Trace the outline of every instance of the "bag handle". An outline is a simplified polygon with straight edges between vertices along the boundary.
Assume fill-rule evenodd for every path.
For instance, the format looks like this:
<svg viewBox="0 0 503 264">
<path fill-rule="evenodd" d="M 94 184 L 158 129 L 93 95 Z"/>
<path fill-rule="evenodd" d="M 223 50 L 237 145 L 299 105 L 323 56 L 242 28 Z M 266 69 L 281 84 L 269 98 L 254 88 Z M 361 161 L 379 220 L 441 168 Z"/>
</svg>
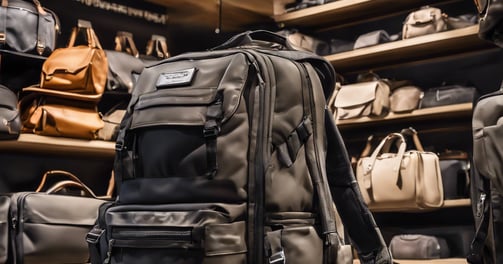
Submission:
<svg viewBox="0 0 503 264">
<path fill-rule="evenodd" d="M 231 38 L 222 44 L 211 49 L 212 50 L 220 50 L 239 47 L 240 46 L 248 45 L 257 44 L 257 41 L 263 41 L 281 45 L 283 49 L 292 50 L 296 50 L 288 40 L 284 36 L 265 30 L 257 30 L 253 31 L 246 31 Z"/>
<path fill-rule="evenodd" d="M 132 32 L 122 31 L 118 31 L 115 38 L 115 49 L 116 51 L 125 52 L 135 57 L 139 57 L 139 53 L 134 41 Z"/>
<path fill-rule="evenodd" d="M 85 196 L 93 198 L 98 199 L 98 198 L 90 188 L 78 182 L 71 180 L 65 180 L 57 183 L 50 188 L 45 192 L 48 194 L 54 194 L 64 189 L 64 188 L 73 187 L 79 189 L 84 192 Z"/>
<path fill-rule="evenodd" d="M 81 31 L 85 31 L 86 35 L 87 45 L 93 48 L 102 49 L 102 47 L 94 30 L 92 27 L 92 23 L 90 21 L 84 20 L 79 19 L 77 27 L 74 27 L 71 34 L 69 42 L 67 46 L 68 47 L 74 47 L 77 36 Z"/>
<path fill-rule="evenodd" d="M 166 38 L 162 36 L 153 34 L 147 44 L 146 51 L 146 55 L 150 56 L 154 56 L 158 58 L 163 59 L 168 58 L 169 56 L 168 48 Z M 152 54 L 155 52 L 155 55 Z"/>
<path fill-rule="evenodd" d="M 83 185 L 85 185 L 77 176 L 67 171 L 59 170 L 50 170 L 45 173 L 42 177 L 41 181 L 35 191 L 36 192 L 40 192 L 46 187 L 47 179 L 51 177 L 59 176 L 63 176 L 67 178 L 72 181 L 77 182 Z"/>
<path fill-rule="evenodd" d="M 416 149 L 417 150 L 421 152 L 424 152 L 424 149 L 420 140 L 418 136 L 418 133 L 414 128 L 410 127 L 401 130 L 400 134 L 410 136 L 412 136 L 413 141 Z"/>
<path fill-rule="evenodd" d="M 406 143 L 405 139 L 403 135 L 399 133 L 391 133 L 383 139 L 377 147 L 372 154 L 370 158 L 370 162 L 365 165 L 364 169 L 363 182 L 366 189 L 371 189 L 372 185 L 372 172 L 375 162 L 380 154 L 384 151 L 389 152 L 393 143 L 396 143 L 398 146 L 398 150 L 396 156 L 392 157 L 391 165 L 393 173 L 398 177 L 400 170 L 400 166 L 404 155 L 406 150 Z"/>
</svg>

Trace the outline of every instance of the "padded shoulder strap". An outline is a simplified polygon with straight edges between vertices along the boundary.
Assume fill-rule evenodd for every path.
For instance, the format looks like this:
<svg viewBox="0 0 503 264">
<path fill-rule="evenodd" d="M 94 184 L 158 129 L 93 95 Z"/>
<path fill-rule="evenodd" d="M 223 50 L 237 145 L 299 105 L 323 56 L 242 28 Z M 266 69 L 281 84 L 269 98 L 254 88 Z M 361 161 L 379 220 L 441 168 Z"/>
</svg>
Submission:
<svg viewBox="0 0 503 264">
<path fill-rule="evenodd" d="M 386 245 L 371 213 L 365 204 L 353 172 L 347 152 L 342 138 L 337 128 L 332 115 L 326 109 L 325 119 L 325 123 L 327 138 L 327 176 L 332 196 L 343 223 L 347 228 L 348 233 L 358 252 L 362 255 L 381 251 Z"/>
</svg>

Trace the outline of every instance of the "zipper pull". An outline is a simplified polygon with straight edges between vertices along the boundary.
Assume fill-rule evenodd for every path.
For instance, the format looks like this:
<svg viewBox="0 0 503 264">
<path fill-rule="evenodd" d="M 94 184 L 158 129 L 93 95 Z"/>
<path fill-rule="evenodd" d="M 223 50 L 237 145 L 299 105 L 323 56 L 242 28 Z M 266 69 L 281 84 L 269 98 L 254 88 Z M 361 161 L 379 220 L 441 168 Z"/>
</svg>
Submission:
<svg viewBox="0 0 503 264">
<path fill-rule="evenodd" d="M 486 195 L 485 193 L 481 193 L 480 196 L 478 204 L 477 202 L 476 211 L 476 215 L 477 217 L 481 217 L 483 213 L 483 209 L 485 200 L 486 199 Z"/>
<path fill-rule="evenodd" d="M 109 264 L 111 260 L 112 254 L 113 244 L 114 246 L 115 241 L 114 239 L 110 239 L 108 243 L 108 246 L 107 255 L 103 263 L 104 264 Z"/>
</svg>

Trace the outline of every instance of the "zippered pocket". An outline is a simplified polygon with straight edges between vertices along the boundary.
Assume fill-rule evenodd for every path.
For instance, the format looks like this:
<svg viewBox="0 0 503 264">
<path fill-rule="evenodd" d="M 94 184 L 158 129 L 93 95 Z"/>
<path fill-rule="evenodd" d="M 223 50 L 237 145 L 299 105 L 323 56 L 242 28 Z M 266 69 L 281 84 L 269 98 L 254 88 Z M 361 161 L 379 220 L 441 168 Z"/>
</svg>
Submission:
<svg viewBox="0 0 503 264">
<path fill-rule="evenodd" d="M 110 208 L 104 216 L 106 220 L 106 234 L 102 234 L 107 241 L 107 249 L 102 252 L 107 252 L 102 258 L 104 264 L 141 263 L 181 263 L 185 264 L 196 263 L 230 263 L 245 263 L 247 248 L 245 238 L 246 225 L 244 221 L 234 221 L 243 216 L 244 205 L 180 204 L 168 205 L 147 206 L 143 205 L 123 205 Z"/>
</svg>

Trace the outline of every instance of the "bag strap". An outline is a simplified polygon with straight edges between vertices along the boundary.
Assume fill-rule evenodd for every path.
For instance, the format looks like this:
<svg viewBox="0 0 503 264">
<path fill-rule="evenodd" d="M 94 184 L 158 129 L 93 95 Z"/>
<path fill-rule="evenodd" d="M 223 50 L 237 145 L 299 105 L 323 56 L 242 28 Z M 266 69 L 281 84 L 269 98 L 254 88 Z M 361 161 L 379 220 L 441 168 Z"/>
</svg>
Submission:
<svg viewBox="0 0 503 264">
<path fill-rule="evenodd" d="M 77 26 L 73 28 L 67 47 L 74 47 L 77 36 L 80 32 L 85 31 L 86 37 L 87 45 L 92 48 L 102 49 L 102 47 L 94 30 L 90 21 L 78 19 L 78 24 Z"/>
<path fill-rule="evenodd" d="M 220 50 L 232 48 L 236 48 L 242 46 L 249 45 L 253 45 L 259 43 L 260 41 L 264 42 L 268 42 L 280 45 L 283 49 L 292 50 L 296 50 L 287 39 L 287 38 L 283 36 L 270 31 L 264 30 L 257 30 L 253 31 L 246 31 L 242 33 L 236 35 L 228 40 L 222 44 L 209 50 Z"/>
<path fill-rule="evenodd" d="M 160 59 L 164 59 L 169 57 L 170 56 L 168 50 L 167 42 L 165 37 L 158 35 L 153 34 L 155 35 L 152 35 L 150 40 L 148 41 L 146 49 L 146 55 L 150 56 L 154 56 Z M 155 56 L 154 54 L 155 51 Z"/>
<path fill-rule="evenodd" d="M 405 135 L 412 136 L 413 141 L 416 149 L 417 150 L 421 152 L 424 152 L 424 149 L 420 140 L 418 136 L 418 133 L 414 128 L 410 127 L 401 130 L 400 134 Z"/>
<path fill-rule="evenodd" d="M 476 228 L 476 232 L 470 245 L 470 250 L 469 254 L 466 258 L 468 263 L 473 264 L 484 264 L 483 258 L 481 254 L 489 231 L 489 223 L 491 219 L 490 215 L 491 213 L 491 195 L 490 180 L 483 176 L 480 177 L 482 182 L 481 185 L 482 192 L 477 203 L 476 212 L 477 216 L 480 217 L 480 221 Z"/>
<path fill-rule="evenodd" d="M 132 32 L 122 31 L 118 31 L 115 38 L 115 49 L 116 51 L 125 52 L 135 57 L 139 57 L 139 53 L 134 41 Z"/>
<path fill-rule="evenodd" d="M 387 248 L 386 244 L 371 212 L 365 204 L 349 160 L 348 154 L 342 138 L 335 123 L 335 119 L 326 108 L 325 113 L 325 128 L 327 139 L 326 170 L 329 187 L 334 202 L 344 225 L 347 226 L 347 230 L 355 247 L 360 255 L 370 254 L 375 256 L 377 252 Z"/>
<path fill-rule="evenodd" d="M 379 155 L 383 152 L 389 152 L 393 143 L 397 143 L 398 147 L 397 155 L 391 158 L 393 162 L 391 162 L 393 170 L 392 170 L 398 180 L 400 170 L 400 166 L 404 155 L 406 150 L 406 144 L 405 139 L 402 134 L 398 133 L 391 133 L 384 138 L 376 148 L 370 157 L 370 161 L 364 169 L 363 182 L 366 189 L 371 189 L 372 185 L 372 171 L 376 161 Z"/>
<path fill-rule="evenodd" d="M 36 192 L 42 192 L 46 186 L 48 178 L 50 178 L 58 176 L 62 176 L 70 180 L 78 183 L 82 185 L 85 185 L 77 176 L 67 171 L 59 170 L 52 170 L 45 172 L 44 175 L 43 174 L 41 181 L 35 191 Z"/>
</svg>

